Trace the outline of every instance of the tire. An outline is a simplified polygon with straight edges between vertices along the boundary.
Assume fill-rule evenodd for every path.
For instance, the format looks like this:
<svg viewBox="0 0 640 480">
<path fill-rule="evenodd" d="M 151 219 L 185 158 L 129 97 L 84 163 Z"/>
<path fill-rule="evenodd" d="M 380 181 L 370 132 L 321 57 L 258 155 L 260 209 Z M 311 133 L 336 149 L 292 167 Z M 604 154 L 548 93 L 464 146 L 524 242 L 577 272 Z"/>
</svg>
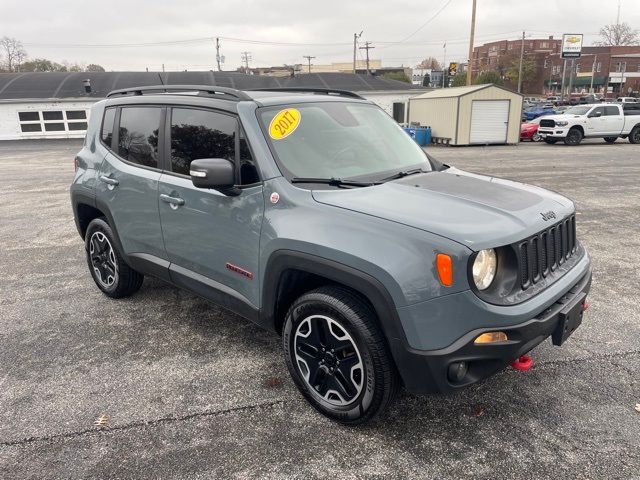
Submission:
<svg viewBox="0 0 640 480">
<path fill-rule="evenodd" d="M 532 135 L 531 140 L 533 142 L 540 142 L 543 140 L 541 136 L 537 132 Z"/>
<path fill-rule="evenodd" d="M 610 144 L 612 144 L 616 141 L 618 137 L 604 137 L 604 141 Z"/>
<path fill-rule="evenodd" d="M 85 245 L 88 267 L 94 281 L 100 290 L 106 295 L 112 298 L 120 298 L 129 296 L 139 290 L 143 282 L 144 276 L 127 265 L 115 242 L 113 233 L 109 225 L 104 218 L 97 218 L 90 222 L 85 235 Z"/>
<path fill-rule="evenodd" d="M 553 138 L 545 137 L 547 138 L 543 138 L 544 142 L 551 145 L 555 144 L 558 140 L 557 138 Z"/>
<path fill-rule="evenodd" d="M 639 144 L 640 142 L 640 125 L 636 125 L 631 131 L 628 138 L 630 143 L 635 144 Z"/>
<path fill-rule="evenodd" d="M 287 313 L 283 334 L 283 346 L 287 365 L 295 384 L 302 394 L 314 408 L 327 417 L 342 424 L 355 425 L 372 420 L 384 411 L 392 401 L 399 387 L 399 379 L 383 334 L 378 326 L 375 313 L 363 298 L 348 289 L 326 285 L 297 298 Z"/>
<path fill-rule="evenodd" d="M 576 146 L 580 144 L 583 138 L 583 134 L 580 130 L 576 128 L 571 128 L 564 139 L 564 143 L 569 146 Z"/>
</svg>

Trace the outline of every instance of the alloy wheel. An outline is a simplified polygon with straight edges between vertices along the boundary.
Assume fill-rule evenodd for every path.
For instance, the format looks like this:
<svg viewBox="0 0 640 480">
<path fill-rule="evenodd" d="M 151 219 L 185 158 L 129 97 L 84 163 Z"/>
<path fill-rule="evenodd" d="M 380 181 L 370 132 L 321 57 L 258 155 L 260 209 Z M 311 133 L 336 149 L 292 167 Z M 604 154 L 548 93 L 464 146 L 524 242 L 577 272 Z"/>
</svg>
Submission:
<svg viewBox="0 0 640 480">
<path fill-rule="evenodd" d="M 360 353 L 353 339 L 345 329 L 336 321 L 326 316 L 320 315 L 311 315 L 300 322 L 295 331 L 293 347 L 297 366 L 300 373 L 314 395 L 334 406 L 340 406 L 347 405 L 357 399 L 363 389 L 365 378 L 364 367 Z"/>
<path fill-rule="evenodd" d="M 118 269 L 114 250 L 108 238 L 101 231 L 96 231 L 91 237 L 89 244 L 89 253 L 92 267 L 96 275 L 96 278 L 104 288 L 108 288 L 114 285 L 118 278 Z"/>
</svg>

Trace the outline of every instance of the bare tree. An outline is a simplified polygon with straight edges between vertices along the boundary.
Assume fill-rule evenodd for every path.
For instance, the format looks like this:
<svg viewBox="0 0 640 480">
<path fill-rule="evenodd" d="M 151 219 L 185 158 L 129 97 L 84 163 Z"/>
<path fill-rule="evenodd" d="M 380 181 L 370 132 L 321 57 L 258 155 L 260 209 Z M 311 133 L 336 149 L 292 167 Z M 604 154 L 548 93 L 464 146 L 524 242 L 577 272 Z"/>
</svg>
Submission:
<svg viewBox="0 0 640 480">
<path fill-rule="evenodd" d="M 599 46 L 614 46 L 637 45 L 640 41 L 638 30 L 634 30 L 626 23 L 621 23 L 617 24 L 613 24 L 607 25 L 600 29 L 599 33 L 603 40 L 596 43 Z"/>
<path fill-rule="evenodd" d="M 439 62 L 436 58 L 432 57 L 428 57 L 418 64 L 416 68 L 419 69 L 426 69 L 435 70 L 437 71 L 441 70 L 441 66 Z"/>
<path fill-rule="evenodd" d="M 0 40 L 0 50 L 2 53 L 4 58 L 6 69 L 8 72 L 18 71 L 20 64 L 27 58 L 27 53 L 23 47 L 22 43 L 16 39 L 4 36 Z"/>
</svg>

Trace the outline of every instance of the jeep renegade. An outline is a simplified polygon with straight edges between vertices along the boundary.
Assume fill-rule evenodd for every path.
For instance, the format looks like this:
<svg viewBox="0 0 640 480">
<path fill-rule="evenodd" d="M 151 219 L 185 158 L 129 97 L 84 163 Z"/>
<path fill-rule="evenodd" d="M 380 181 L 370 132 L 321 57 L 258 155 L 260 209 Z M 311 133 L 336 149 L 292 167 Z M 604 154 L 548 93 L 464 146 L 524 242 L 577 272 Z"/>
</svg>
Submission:
<svg viewBox="0 0 640 480">
<path fill-rule="evenodd" d="M 341 423 L 354 424 L 374 418 L 388 406 L 399 386 L 415 393 L 455 391 L 496 373 L 549 337 L 558 346 L 580 325 L 591 280 L 590 258 L 576 236 L 575 204 L 559 194 L 525 184 L 468 173 L 440 163 L 424 152 L 381 108 L 348 91 L 245 91 L 209 86 L 156 86 L 114 91 L 93 106 L 84 146 L 77 155 L 71 197 L 77 229 L 84 240 L 89 271 L 99 289 L 113 299 L 131 295 L 141 287 L 144 275 L 152 275 L 206 298 L 282 336 L 284 356 L 295 385 L 316 410 Z"/>
</svg>

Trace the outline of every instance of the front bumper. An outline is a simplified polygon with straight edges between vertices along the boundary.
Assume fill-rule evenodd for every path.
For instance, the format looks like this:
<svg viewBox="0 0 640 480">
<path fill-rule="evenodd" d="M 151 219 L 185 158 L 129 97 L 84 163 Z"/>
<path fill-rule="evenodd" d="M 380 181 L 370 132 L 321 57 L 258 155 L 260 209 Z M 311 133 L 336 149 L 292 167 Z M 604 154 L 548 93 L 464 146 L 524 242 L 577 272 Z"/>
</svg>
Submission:
<svg viewBox="0 0 640 480">
<path fill-rule="evenodd" d="M 565 127 L 553 127 L 555 128 L 545 127 L 547 128 L 540 127 L 537 132 L 544 138 L 548 137 L 557 138 L 562 138 L 566 137 L 569 130 L 569 128 Z"/>
<path fill-rule="evenodd" d="M 414 393 L 450 392 L 470 385 L 488 377 L 510 365 L 515 359 L 531 350 L 540 343 L 554 334 L 560 322 L 562 312 L 577 302 L 584 303 L 591 286 L 592 274 L 591 269 L 583 276 L 552 304 L 533 318 L 518 324 L 507 326 L 494 326 L 477 329 L 467 333 L 449 346 L 440 350 L 423 351 L 405 348 L 398 359 L 398 349 L 395 356 L 407 390 Z M 501 331 L 507 333 L 508 341 L 497 344 L 475 345 L 474 341 L 480 334 L 492 331 Z M 450 366 L 459 362 L 466 362 L 466 373 L 460 379 L 451 380 L 449 376 Z"/>
</svg>

